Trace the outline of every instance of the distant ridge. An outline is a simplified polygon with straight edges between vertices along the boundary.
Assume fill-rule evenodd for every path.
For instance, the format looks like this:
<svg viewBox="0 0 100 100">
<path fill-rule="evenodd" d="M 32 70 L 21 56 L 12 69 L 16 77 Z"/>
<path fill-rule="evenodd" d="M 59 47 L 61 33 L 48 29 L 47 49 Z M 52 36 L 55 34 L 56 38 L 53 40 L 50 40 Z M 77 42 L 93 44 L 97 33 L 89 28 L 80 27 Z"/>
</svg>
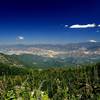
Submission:
<svg viewBox="0 0 100 100">
<path fill-rule="evenodd" d="M 10 66 L 23 67 L 23 64 L 14 57 L 9 55 L 6 55 L 2 53 L 0 53 L 0 63 L 5 64 Z"/>
</svg>

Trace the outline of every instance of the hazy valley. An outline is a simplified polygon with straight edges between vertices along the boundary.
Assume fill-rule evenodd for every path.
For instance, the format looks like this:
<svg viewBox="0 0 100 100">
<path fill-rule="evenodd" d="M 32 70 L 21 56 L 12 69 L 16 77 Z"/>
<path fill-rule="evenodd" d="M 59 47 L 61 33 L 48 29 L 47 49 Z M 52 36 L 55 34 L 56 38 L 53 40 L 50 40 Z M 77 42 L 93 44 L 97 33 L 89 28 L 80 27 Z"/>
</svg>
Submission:
<svg viewBox="0 0 100 100">
<path fill-rule="evenodd" d="M 0 46 L 0 53 L 3 53 L 0 55 L 0 59 L 2 59 L 6 62 L 14 63 L 15 66 L 18 62 L 19 64 L 19 66 L 23 66 L 38 67 L 54 67 L 64 67 L 76 65 L 85 64 L 96 63 L 100 61 L 100 42 L 95 43 L 87 42 L 85 43 L 77 43 L 62 45 L 52 45 L 48 44 L 28 45 L 12 45 Z M 2 63 L 2 60 L 1 61 Z"/>
</svg>

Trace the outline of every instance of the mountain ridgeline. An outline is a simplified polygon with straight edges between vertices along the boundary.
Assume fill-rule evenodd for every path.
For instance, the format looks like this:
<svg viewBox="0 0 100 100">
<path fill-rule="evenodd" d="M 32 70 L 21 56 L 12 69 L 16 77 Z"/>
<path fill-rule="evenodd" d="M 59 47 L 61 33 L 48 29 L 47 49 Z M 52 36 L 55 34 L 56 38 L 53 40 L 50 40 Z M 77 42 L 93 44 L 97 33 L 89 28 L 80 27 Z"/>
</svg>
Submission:
<svg viewBox="0 0 100 100">
<path fill-rule="evenodd" d="M 71 66 L 80 65 L 96 63 L 100 61 L 100 42 L 88 42 L 84 43 L 75 43 L 63 45 L 61 44 L 54 44 L 56 45 L 47 44 L 29 45 L 8 45 L 0 46 L 0 50 L 1 54 L 0 55 L 1 63 L 6 63 L 10 65 L 16 66 L 24 66 L 38 68 L 61 67 L 67 67 Z"/>
</svg>

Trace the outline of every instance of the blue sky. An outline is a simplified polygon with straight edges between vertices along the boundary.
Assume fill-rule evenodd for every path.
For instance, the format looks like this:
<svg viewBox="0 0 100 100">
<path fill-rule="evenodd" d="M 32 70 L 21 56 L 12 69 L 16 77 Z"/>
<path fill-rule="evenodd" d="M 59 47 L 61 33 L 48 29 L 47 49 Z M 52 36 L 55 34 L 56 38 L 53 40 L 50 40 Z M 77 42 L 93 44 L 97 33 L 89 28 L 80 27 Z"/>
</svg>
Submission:
<svg viewBox="0 0 100 100">
<path fill-rule="evenodd" d="M 27 44 L 44 43 L 53 43 L 51 44 L 59 43 L 63 44 L 73 42 L 86 42 L 89 40 L 93 40 L 100 41 L 100 31 L 99 33 L 100 28 L 99 23 L 100 25 L 100 9 L 99 4 L 100 6 L 100 0 L 0 0 L 0 44 L 13 44 L 19 41 Z M 24 38 L 19 38 L 22 37 Z M 66 28 L 65 26 L 66 24 Z M 92 24 L 92 28 L 91 26 Z"/>
</svg>

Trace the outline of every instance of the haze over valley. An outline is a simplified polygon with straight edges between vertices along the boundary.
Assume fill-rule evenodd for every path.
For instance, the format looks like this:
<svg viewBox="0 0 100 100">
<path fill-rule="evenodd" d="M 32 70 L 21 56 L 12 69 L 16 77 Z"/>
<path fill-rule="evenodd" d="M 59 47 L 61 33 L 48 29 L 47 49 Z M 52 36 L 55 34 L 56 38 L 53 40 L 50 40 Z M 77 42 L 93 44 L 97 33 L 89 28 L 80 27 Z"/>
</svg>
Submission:
<svg viewBox="0 0 100 100">
<path fill-rule="evenodd" d="M 23 65 L 32 66 L 32 67 L 36 66 L 41 67 L 54 67 L 52 66 L 59 67 L 66 67 L 70 65 L 73 66 L 77 64 L 83 64 L 87 63 L 88 64 L 93 63 L 97 63 L 100 59 L 100 42 L 95 42 L 97 43 L 91 42 L 86 42 L 82 43 L 78 43 L 62 44 L 64 45 L 60 44 L 46 44 L 30 45 L 26 45 L 22 44 L 16 45 L 10 45 L 0 46 L 0 53 L 2 53 L 9 56 L 10 57 L 14 57 L 14 59 L 19 60 L 22 64 Z"/>
</svg>

